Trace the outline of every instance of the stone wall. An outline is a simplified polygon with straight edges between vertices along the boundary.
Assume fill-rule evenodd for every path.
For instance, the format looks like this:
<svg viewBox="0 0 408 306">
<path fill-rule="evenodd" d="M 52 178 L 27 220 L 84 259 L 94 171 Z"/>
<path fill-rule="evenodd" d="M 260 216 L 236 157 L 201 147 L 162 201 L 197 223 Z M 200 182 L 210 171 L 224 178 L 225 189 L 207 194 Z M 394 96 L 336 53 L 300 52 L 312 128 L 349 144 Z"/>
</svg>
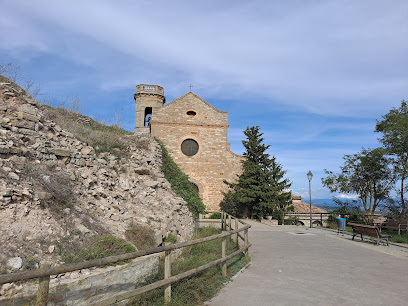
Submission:
<svg viewBox="0 0 408 306">
<path fill-rule="evenodd" d="M 154 275 L 158 272 L 159 258 L 158 254 L 135 259 L 130 263 L 124 265 L 107 267 L 106 268 L 86 269 L 68 273 L 62 275 L 52 276 L 50 281 L 49 300 L 48 305 L 73 305 L 77 306 L 94 304 L 108 298 L 114 297 L 131 290 L 142 285 L 150 275 Z M 22 285 L 15 287 L 10 284 L 4 285 L 0 297 L 0 305 L 30 305 L 35 303 L 36 296 L 38 285 L 32 283 L 28 285 Z"/>
<path fill-rule="evenodd" d="M 120 159 L 109 153 L 97 153 L 93 147 L 75 137 L 73 133 L 54 122 L 50 113 L 52 109 L 39 104 L 15 84 L 0 76 L 0 233 L 0 271 L 9 272 L 23 269 L 27 261 L 35 262 L 46 261 L 58 266 L 61 262 L 61 257 L 56 253 L 58 243 L 86 244 L 98 236 L 110 234 L 122 238 L 126 229 L 131 222 L 151 227 L 155 231 L 156 243 L 160 244 L 170 232 L 181 242 L 189 239 L 194 229 L 193 215 L 188 210 L 186 202 L 175 194 L 161 171 L 161 150 L 159 145 L 149 137 L 123 136 L 124 149 L 128 154 Z M 77 115 L 76 120 L 89 122 L 89 118 Z"/>
</svg>

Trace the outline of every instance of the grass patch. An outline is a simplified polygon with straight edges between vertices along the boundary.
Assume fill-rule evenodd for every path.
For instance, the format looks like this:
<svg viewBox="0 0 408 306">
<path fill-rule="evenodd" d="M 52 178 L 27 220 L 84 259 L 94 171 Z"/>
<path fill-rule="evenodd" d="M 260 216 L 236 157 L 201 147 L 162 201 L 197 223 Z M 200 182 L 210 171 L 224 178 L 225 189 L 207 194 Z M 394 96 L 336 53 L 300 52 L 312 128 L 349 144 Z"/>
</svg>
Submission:
<svg viewBox="0 0 408 306">
<path fill-rule="evenodd" d="M 86 261 L 96 259 L 133 252 L 137 251 L 136 247 L 130 243 L 122 239 L 110 235 L 97 238 L 93 241 L 89 247 L 81 247 L 81 246 L 63 239 L 57 244 L 57 254 L 61 256 L 64 262 L 67 264 Z M 118 262 L 112 265 L 115 265 L 123 264 L 127 261 Z"/>
<path fill-rule="evenodd" d="M 165 242 L 168 243 L 176 243 L 177 241 L 177 237 L 171 233 L 169 233 L 165 239 Z"/>
<path fill-rule="evenodd" d="M 161 148 L 162 152 L 162 167 L 161 169 L 167 179 L 171 185 L 173 190 L 186 201 L 189 209 L 195 217 L 199 214 L 205 212 L 205 206 L 202 200 L 199 195 L 193 187 L 189 179 L 188 175 L 185 174 L 174 161 L 161 141 L 156 138 L 155 139 L 159 144 Z"/>
<path fill-rule="evenodd" d="M 63 107 L 59 107 L 55 108 L 44 104 L 41 106 L 44 110 L 48 120 L 52 120 L 63 129 L 73 134 L 78 139 L 83 142 L 87 143 L 94 148 L 97 153 L 109 152 L 119 160 L 123 157 L 127 157 L 128 155 L 127 145 L 128 139 L 124 139 L 123 136 L 134 134 L 125 130 L 117 125 L 109 126 L 86 116 L 84 116 L 75 111 L 71 111 Z M 137 147 L 146 148 L 146 143 L 142 141 L 137 142 L 137 138 L 136 141 L 132 145 Z"/>
<path fill-rule="evenodd" d="M 226 282 L 249 262 L 243 255 L 239 255 L 227 262 L 228 277 L 221 276 L 221 268 L 217 266 L 206 270 L 189 278 L 180 281 L 172 285 L 172 301 L 167 305 L 200 305 L 215 296 Z M 172 276 L 184 272 L 215 260 L 221 258 L 221 238 L 217 240 L 185 248 L 183 252 L 183 258 L 175 260 L 172 264 Z M 159 288 L 138 296 L 128 305 L 164 305 L 164 288 Z M 197 239 L 218 234 L 221 234 L 220 230 L 210 227 L 201 229 L 194 235 L 193 239 Z M 164 264 L 162 259 L 158 275 L 152 281 L 162 280 L 164 276 Z M 234 242 L 229 239 L 227 241 L 227 254 L 233 253 L 236 249 Z"/>
<path fill-rule="evenodd" d="M 390 237 L 389 240 L 390 241 L 396 243 L 404 243 L 408 244 L 408 233 L 406 232 L 402 232 L 402 230 L 400 235 L 398 235 L 398 230 L 392 230 L 382 229 L 382 233 L 392 235 L 391 239 Z"/>
</svg>

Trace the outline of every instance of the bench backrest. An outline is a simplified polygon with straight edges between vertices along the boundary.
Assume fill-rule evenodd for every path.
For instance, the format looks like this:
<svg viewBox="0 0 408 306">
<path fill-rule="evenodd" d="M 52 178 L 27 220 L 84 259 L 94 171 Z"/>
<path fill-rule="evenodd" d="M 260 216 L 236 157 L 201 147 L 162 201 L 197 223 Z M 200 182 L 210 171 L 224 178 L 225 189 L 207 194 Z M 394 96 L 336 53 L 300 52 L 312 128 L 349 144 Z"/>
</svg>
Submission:
<svg viewBox="0 0 408 306">
<path fill-rule="evenodd" d="M 353 230 L 354 231 L 359 233 L 375 235 L 379 235 L 379 231 L 378 227 L 374 226 L 360 224 L 352 223 L 348 223 L 348 225 L 352 226 Z"/>
</svg>

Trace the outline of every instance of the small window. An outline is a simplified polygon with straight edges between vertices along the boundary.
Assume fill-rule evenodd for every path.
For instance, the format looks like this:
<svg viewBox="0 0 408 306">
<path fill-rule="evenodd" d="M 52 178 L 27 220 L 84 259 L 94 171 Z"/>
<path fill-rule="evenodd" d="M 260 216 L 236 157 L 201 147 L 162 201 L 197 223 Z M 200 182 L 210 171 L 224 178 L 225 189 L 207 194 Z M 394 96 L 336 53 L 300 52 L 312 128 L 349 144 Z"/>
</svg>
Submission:
<svg viewBox="0 0 408 306">
<path fill-rule="evenodd" d="M 196 116 L 196 112 L 191 110 L 189 111 L 187 111 L 187 115 L 190 117 L 192 117 Z"/>
<path fill-rule="evenodd" d="M 181 150 L 184 155 L 189 156 L 193 156 L 197 153 L 199 149 L 199 145 L 198 144 L 195 140 L 191 139 L 187 139 L 183 141 L 181 145 Z"/>
</svg>

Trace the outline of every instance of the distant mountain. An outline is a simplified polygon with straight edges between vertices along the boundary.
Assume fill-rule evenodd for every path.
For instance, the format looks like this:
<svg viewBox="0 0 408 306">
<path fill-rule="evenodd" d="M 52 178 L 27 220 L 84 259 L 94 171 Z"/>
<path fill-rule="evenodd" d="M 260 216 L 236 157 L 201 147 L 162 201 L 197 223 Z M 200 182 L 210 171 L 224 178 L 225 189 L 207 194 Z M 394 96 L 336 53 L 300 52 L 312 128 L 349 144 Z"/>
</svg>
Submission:
<svg viewBox="0 0 408 306">
<path fill-rule="evenodd" d="M 337 207 L 337 206 L 333 200 L 334 199 L 312 199 L 312 205 L 313 205 L 320 208 L 327 209 L 333 209 Z M 309 203 L 309 201 L 305 199 L 303 199 L 304 202 Z"/>
</svg>

